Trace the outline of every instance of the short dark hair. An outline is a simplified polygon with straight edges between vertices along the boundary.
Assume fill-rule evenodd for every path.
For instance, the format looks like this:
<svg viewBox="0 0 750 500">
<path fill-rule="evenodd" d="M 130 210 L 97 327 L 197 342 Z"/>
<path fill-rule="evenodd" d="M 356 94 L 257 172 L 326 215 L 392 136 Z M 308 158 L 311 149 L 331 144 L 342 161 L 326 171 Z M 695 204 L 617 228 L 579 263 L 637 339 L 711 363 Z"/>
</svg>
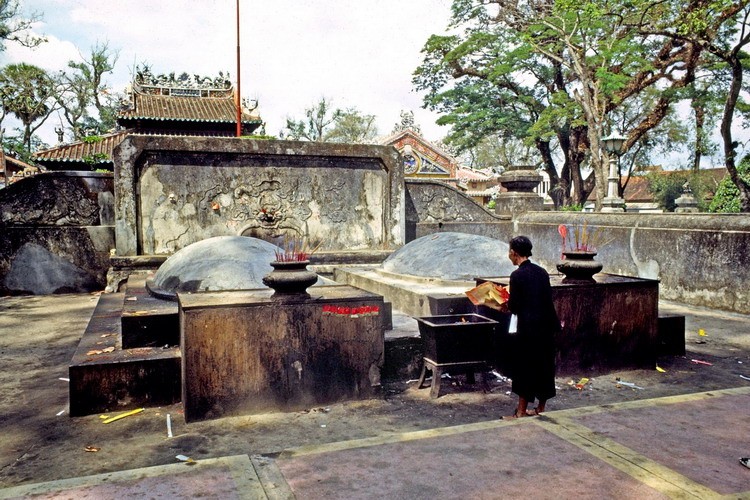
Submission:
<svg viewBox="0 0 750 500">
<path fill-rule="evenodd" d="M 529 238 L 525 236 L 516 236 L 510 240 L 509 245 L 510 249 L 514 251 L 519 255 L 523 257 L 528 257 L 532 256 L 532 248 L 533 246 Z"/>
</svg>

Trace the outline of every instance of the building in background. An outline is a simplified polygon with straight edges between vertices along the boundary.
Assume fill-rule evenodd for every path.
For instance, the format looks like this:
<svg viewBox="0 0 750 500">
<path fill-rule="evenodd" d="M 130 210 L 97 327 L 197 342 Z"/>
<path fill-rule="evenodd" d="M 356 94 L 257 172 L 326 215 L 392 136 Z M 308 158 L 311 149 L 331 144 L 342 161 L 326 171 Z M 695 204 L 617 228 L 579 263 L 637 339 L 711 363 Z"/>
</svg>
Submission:
<svg viewBox="0 0 750 500">
<path fill-rule="evenodd" d="M 117 130 L 109 134 L 91 137 L 69 144 L 63 144 L 62 132 L 59 133 L 59 143 L 56 147 L 34 153 L 34 161 L 50 170 L 113 170 L 112 151 L 128 134 L 165 135 L 181 135 L 231 137 L 236 135 L 237 113 L 236 97 L 232 83 L 221 75 L 215 78 L 191 76 L 184 73 L 178 77 L 152 74 L 147 68 L 138 72 L 126 92 L 128 100 L 123 103 L 117 118 Z M 243 135 L 250 135 L 263 124 L 260 116 L 252 109 L 243 104 L 241 122 Z"/>
</svg>

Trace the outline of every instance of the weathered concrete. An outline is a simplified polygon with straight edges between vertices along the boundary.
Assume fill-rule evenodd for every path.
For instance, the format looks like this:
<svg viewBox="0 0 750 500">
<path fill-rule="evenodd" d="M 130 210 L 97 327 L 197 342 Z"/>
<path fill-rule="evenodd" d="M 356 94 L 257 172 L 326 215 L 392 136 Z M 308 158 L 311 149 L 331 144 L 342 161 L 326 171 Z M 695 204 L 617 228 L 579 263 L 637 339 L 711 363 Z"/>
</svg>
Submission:
<svg viewBox="0 0 750 500">
<path fill-rule="evenodd" d="M 672 497 L 714 498 L 706 488 L 744 498 L 750 490 L 750 472 L 736 462 L 746 451 L 747 420 L 743 418 L 750 384 L 738 375 L 750 376 L 750 322 L 746 316 L 661 302 L 660 309 L 686 314 L 688 356 L 659 358 L 665 373 L 649 370 L 618 372 L 591 380 L 582 392 L 569 385 L 570 379 L 557 378 L 558 396 L 549 402 L 547 419 L 496 420 L 499 415 L 509 415 L 516 404 L 506 381 L 493 381 L 493 392 L 483 393 L 476 387 L 447 384 L 445 397 L 429 399 L 429 389 L 416 390 L 415 383 L 385 387 L 384 397 L 295 412 L 229 418 L 186 424 L 181 417 L 181 403 L 148 410 L 105 426 L 98 415 L 71 419 L 66 416 L 67 392 L 67 365 L 96 303 L 96 296 L 80 294 L 0 298 L 0 349 L 4 354 L 5 369 L 0 372 L 2 430 L 0 445 L 0 488 L 0 498 L 39 494 L 67 497 L 63 492 L 84 476 L 176 463 L 177 453 L 195 458 L 197 465 L 176 464 L 180 470 L 199 472 L 212 458 L 229 455 L 258 455 L 311 460 L 285 468 L 310 466 L 313 459 L 324 465 L 311 476 L 291 474 L 269 478 L 260 472 L 275 467 L 276 460 L 257 470 L 261 483 L 280 495 L 284 482 L 308 481 L 292 492 L 299 498 L 320 497 L 333 482 L 342 496 L 354 498 L 352 487 L 361 488 L 367 498 L 389 495 L 388 487 L 403 487 L 395 496 L 413 498 L 437 485 L 446 490 L 443 496 L 482 498 L 476 481 L 463 491 L 450 490 L 454 478 L 476 473 L 478 481 L 501 481 L 487 486 L 487 497 L 495 498 L 499 490 L 513 496 L 529 494 L 529 468 L 526 475 L 510 473 L 518 462 L 524 467 L 538 467 L 548 482 L 560 478 L 574 490 L 554 489 L 556 497 L 574 496 L 580 485 L 592 483 L 590 498 L 609 497 L 619 470 L 652 488 L 672 487 Z M 128 492 L 141 492 L 137 478 L 151 477 L 146 470 L 125 476 L 127 491 L 107 489 L 124 477 L 114 473 L 85 484 L 100 484 L 102 496 L 126 497 Z M 538 440 L 519 441 L 532 427 L 551 425 L 544 429 L 572 444 L 560 453 L 559 441 L 542 432 Z M 506 451 L 506 438 L 528 451 L 529 460 Z M 388 479 L 398 466 L 411 468 L 402 484 Z M 350 468 L 351 452 L 360 449 L 366 460 Z M 642 386 L 642 390 L 615 385 L 615 377 Z M 171 413 L 174 437 L 167 438 L 166 415 Z M 540 461 L 533 457 L 540 450 L 554 451 Z M 691 358 L 713 362 L 712 366 L 691 363 Z M 679 491 L 700 482 L 702 490 Z M 100 448 L 97 453 L 84 452 L 85 445 Z M 38 483 L 60 480 L 42 489 Z M 681 402 L 702 400 L 699 407 Z M 475 453 L 460 443 L 478 446 Z M 171 474 L 161 485 L 178 479 Z M 456 444 L 468 452 L 458 455 Z M 648 399 L 678 395 L 682 398 Z M 591 453 L 600 461 L 590 462 Z"/>
<path fill-rule="evenodd" d="M 158 269 L 151 280 L 146 283 L 151 293 L 159 297 L 176 301 L 178 292 L 236 290 L 266 288 L 262 281 L 263 277 L 274 270 L 269 263 L 275 260 L 275 253 L 279 248 L 268 242 L 251 237 L 233 236 L 219 236 L 194 243 L 178 251 L 167 259 Z"/>
<path fill-rule="evenodd" d="M 180 342 L 182 357 L 182 399 L 187 422 L 228 415 L 297 410 L 348 399 L 364 399 L 372 396 L 380 385 L 380 369 L 383 364 L 384 342 L 381 319 L 383 298 L 348 286 L 323 286 L 309 289 L 309 294 L 292 294 L 276 300 L 268 291 L 218 292 L 195 294 L 178 294 L 180 321 Z"/>
<path fill-rule="evenodd" d="M 559 224 L 577 225 L 586 222 L 590 230 L 601 229 L 605 244 L 600 245 L 596 259 L 604 264 L 603 272 L 660 280 L 660 295 L 662 299 L 744 313 L 750 313 L 750 293 L 747 287 L 750 280 L 750 215 L 676 214 L 589 214 L 558 212 L 546 213 L 534 212 L 518 217 L 514 225 L 514 234 L 526 234 L 534 243 L 534 259 L 548 269 L 554 269 L 560 257 L 561 241 L 557 228 Z"/>
<path fill-rule="evenodd" d="M 303 236 L 312 242 L 322 241 L 321 250 L 393 249 L 404 243 L 404 194 L 403 173 L 397 151 L 392 147 L 285 141 L 262 141 L 246 139 L 129 136 L 114 150 L 116 198 L 116 221 L 117 255 L 170 254 L 190 244 L 212 236 L 229 235 L 253 236 L 272 242 L 279 242 L 286 236 Z"/>
<path fill-rule="evenodd" d="M 445 223 L 453 222 L 466 223 L 467 228 L 477 223 L 488 225 L 511 219 L 510 215 L 498 216 L 487 210 L 472 199 L 456 189 L 441 182 L 434 180 L 409 178 L 405 180 L 406 198 L 405 233 L 407 242 L 422 236 L 418 232 L 419 225 L 425 223 L 434 224 L 440 227 Z"/>
<path fill-rule="evenodd" d="M 100 290 L 104 287 L 110 250 L 114 248 L 113 211 L 113 183 L 111 174 L 56 172 L 27 177 L 0 191 L 0 294 L 45 294 Z"/>
<path fill-rule="evenodd" d="M 508 276 L 515 268 L 507 258 L 508 244 L 489 237 L 453 232 L 442 232 L 411 241 L 388 257 L 384 262 L 382 267 L 384 271 L 391 273 L 448 280 L 459 280 L 470 281 L 479 276 Z"/>
<path fill-rule="evenodd" d="M 517 216 L 513 221 L 484 222 L 437 220 L 427 220 L 417 223 L 414 233 L 417 238 L 440 232 L 462 232 L 485 235 L 507 242 L 514 235 L 523 234 L 530 237 L 534 245 L 532 259 L 553 273 L 561 257 L 562 243 L 558 231 L 559 224 L 571 226 L 586 224 L 590 230 L 600 230 L 604 244 L 599 245 L 597 258 L 603 265 L 603 272 L 607 273 L 660 280 L 660 296 L 664 299 L 742 313 L 750 313 L 750 295 L 746 285 L 750 280 L 750 217 L 744 214 L 640 214 L 632 213 L 612 214 L 569 212 L 531 212 Z"/>
</svg>

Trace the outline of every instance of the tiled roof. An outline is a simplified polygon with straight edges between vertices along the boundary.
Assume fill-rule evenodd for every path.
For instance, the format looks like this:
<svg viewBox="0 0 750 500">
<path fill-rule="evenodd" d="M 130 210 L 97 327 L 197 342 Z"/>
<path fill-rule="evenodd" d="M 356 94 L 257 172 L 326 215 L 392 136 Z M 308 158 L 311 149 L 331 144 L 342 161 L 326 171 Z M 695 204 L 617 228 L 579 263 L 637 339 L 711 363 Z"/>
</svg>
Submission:
<svg viewBox="0 0 750 500">
<path fill-rule="evenodd" d="M 118 120 L 131 120 L 146 119 L 162 121 L 178 121 L 236 123 L 236 106 L 233 97 L 175 97 L 171 96 L 142 94 L 133 92 L 134 105 L 132 109 L 122 111 L 118 116 Z M 259 116 L 243 112 L 242 121 L 246 123 L 261 123 Z"/>
<path fill-rule="evenodd" d="M 8 167 L 8 170 L 12 170 L 16 171 L 21 170 L 38 168 L 22 161 L 11 156 L 5 155 L 5 161 Z"/>
<path fill-rule="evenodd" d="M 486 174 L 482 172 L 476 170 L 464 168 L 458 168 L 456 172 L 457 177 L 462 180 L 485 181 L 493 180 L 494 177 Z"/>
<path fill-rule="evenodd" d="M 35 161 L 42 162 L 48 161 L 61 162 L 74 162 L 87 161 L 95 163 L 104 163 L 111 162 L 112 152 L 115 146 L 119 144 L 131 130 L 123 130 L 111 134 L 107 134 L 99 137 L 100 140 L 91 140 L 81 141 L 70 144 L 58 146 L 47 150 L 39 151 L 34 154 Z"/>
<path fill-rule="evenodd" d="M 624 191 L 624 199 L 631 202 L 652 201 L 654 198 L 649 189 L 648 179 L 646 177 L 638 176 L 633 176 L 627 179 L 627 184 Z"/>
<path fill-rule="evenodd" d="M 629 179 L 624 192 L 624 199 L 628 202 L 650 202 L 654 200 L 654 195 L 650 192 L 648 184 L 648 177 L 639 175 L 633 176 Z M 714 189 L 710 189 L 710 184 L 713 183 L 716 187 L 727 174 L 727 170 L 723 167 L 717 168 L 700 169 L 699 173 L 706 182 L 709 183 L 709 193 L 713 193 Z M 669 171 L 657 171 L 661 175 L 667 176 L 675 174 L 686 174 L 690 172 L 682 170 L 673 170 Z M 590 201 L 596 201 L 597 197 L 596 190 L 593 190 L 587 200 Z"/>
</svg>

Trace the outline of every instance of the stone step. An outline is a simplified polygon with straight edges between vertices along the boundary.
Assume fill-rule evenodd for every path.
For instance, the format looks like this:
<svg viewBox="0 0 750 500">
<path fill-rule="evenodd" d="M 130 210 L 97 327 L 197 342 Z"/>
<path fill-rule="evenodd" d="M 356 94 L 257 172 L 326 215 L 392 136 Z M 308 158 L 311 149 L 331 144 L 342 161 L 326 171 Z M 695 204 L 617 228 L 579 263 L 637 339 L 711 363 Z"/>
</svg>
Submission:
<svg viewBox="0 0 750 500">
<path fill-rule="evenodd" d="M 125 293 L 101 294 L 101 296 L 69 366 L 70 390 L 70 416 L 81 416 L 99 412 L 131 409 L 140 407 L 172 404 L 180 401 L 181 383 L 181 357 L 179 347 L 142 347 L 123 350 L 120 327 L 125 297 Z"/>
</svg>

